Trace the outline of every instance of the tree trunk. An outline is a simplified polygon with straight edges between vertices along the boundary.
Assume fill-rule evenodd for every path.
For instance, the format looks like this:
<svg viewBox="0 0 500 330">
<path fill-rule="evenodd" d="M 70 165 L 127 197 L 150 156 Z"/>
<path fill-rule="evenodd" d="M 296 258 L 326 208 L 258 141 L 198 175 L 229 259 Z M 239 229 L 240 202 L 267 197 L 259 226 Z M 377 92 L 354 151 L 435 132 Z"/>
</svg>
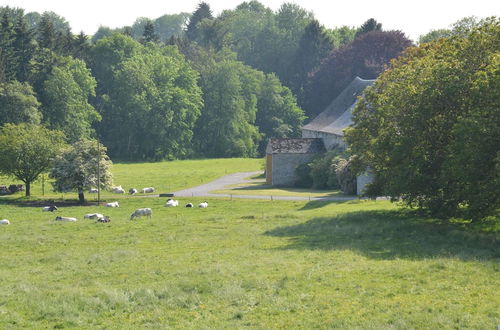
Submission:
<svg viewBox="0 0 500 330">
<path fill-rule="evenodd" d="M 84 196 L 84 192 L 83 189 L 78 189 L 78 193 L 79 203 L 82 204 L 85 202 Z"/>
<path fill-rule="evenodd" d="M 25 196 L 28 197 L 30 196 L 30 187 L 31 181 L 26 181 L 25 184 Z"/>
</svg>

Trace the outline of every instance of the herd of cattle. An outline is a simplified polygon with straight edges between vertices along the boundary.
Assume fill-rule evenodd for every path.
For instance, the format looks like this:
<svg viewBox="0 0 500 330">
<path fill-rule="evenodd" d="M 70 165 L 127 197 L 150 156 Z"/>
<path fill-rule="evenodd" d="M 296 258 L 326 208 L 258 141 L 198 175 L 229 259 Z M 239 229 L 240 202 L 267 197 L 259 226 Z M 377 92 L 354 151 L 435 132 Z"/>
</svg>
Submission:
<svg viewBox="0 0 500 330">
<path fill-rule="evenodd" d="M 123 189 L 121 185 L 120 186 L 116 186 L 111 188 L 111 192 L 119 194 L 125 194 L 125 190 Z M 150 193 L 155 192 L 155 188 L 153 187 L 144 187 L 146 188 L 142 188 L 140 192 L 143 193 Z M 133 195 L 139 192 L 138 191 L 136 188 L 130 188 L 128 192 L 132 195 Z M 99 191 L 95 188 L 93 188 L 89 190 L 89 193 L 96 193 Z"/>
<path fill-rule="evenodd" d="M 146 217 L 151 218 L 152 216 L 152 208 L 141 208 L 134 211 L 130 216 L 130 220 L 132 220 L 146 216 Z M 89 213 L 84 215 L 84 219 L 88 219 L 95 220 L 98 222 L 107 223 L 111 221 L 110 217 L 99 213 Z M 70 217 L 56 216 L 55 221 L 72 222 L 78 221 L 78 219 L 74 217 Z M 167 207 L 175 207 L 179 205 L 179 200 L 168 199 L 164 206 Z M 47 212 L 53 212 L 58 210 L 57 206 L 53 205 L 49 206 L 42 207 L 42 211 Z M 114 202 L 110 202 L 105 204 L 106 208 L 107 207 L 115 208 L 119 206 L 118 200 Z M 198 205 L 199 208 L 207 208 L 209 203 L 205 201 Z M 4 224 L 9 226 L 10 221 L 6 219 L 0 220 L 0 225 Z M 184 205 L 187 208 L 191 208 L 195 206 L 191 203 L 188 203 Z M 150 187 L 153 193 L 155 188 Z"/>
</svg>

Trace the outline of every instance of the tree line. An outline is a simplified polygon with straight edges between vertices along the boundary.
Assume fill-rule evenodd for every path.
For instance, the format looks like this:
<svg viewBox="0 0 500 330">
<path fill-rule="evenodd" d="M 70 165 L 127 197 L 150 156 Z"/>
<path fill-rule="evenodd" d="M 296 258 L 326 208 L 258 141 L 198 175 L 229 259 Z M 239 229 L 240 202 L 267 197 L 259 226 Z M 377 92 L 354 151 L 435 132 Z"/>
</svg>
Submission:
<svg viewBox="0 0 500 330">
<path fill-rule="evenodd" d="M 133 160 L 152 160 L 194 157 L 252 157 L 262 155 L 268 137 L 297 137 L 304 121 L 320 112 L 342 87 L 356 75 L 374 79 L 390 59 L 399 55 L 411 42 L 400 32 L 381 30 L 381 24 L 372 19 L 359 28 L 349 27 L 326 29 L 306 10 L 294 4 L 284 3 L 276 12 L 255 1 L 243 3 L 214 17 L 208 4 L 201 2 L 192 14 L 165 15 L 153 20 L 140 18 L 131 26 L 112 30 L 102 26 L 91 39 L 82 33 L 74 35 L 65 19 L 52 12 L 26 14 L 20 8 L 0 7 L 0 125 L 7 123 L 31 123 L 62 131 L 70 143 L 85 138 L 97 138 L 107 145 L 111 158 Z M 371 50 L 381 39 L 386 41 L 375 54 Z M 328 95 L 318 99 L 318 92 L 326 90 Z M 345 61 L 361 51 L 355 60 Z M 333 71 L 335 75 L 326 79 Z"/>
</svg>

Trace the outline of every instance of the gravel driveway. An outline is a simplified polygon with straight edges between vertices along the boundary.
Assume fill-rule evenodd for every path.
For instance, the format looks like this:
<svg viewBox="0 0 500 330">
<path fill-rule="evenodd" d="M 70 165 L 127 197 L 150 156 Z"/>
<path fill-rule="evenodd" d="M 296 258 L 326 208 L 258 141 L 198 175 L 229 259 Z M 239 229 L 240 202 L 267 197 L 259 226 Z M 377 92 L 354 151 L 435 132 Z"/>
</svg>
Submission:
<svg viewBox="0 0 500 330">
<path fill-rule="evenodd" d="M 258 171 L 254 172 L 241 172 L 227 175 L 206 184 L 174 192 L 175 197 L 194 197 L 192 196 L 201 197 L 227 197 L 247 199 L 262 199 L 285 200 L 312 200 L 335 201 L 344 201 L 357 199 L 357 197 L 315 197 L 293 196 L 268 196 L 262 195 L 220 194 L 210 193 L 210 191 L 218 190 L 222 190 L 228 186 L 237 184 L 254 182 L 254 180 L 248 178 L 262 173 L 262 171 Z"/>
</svg>

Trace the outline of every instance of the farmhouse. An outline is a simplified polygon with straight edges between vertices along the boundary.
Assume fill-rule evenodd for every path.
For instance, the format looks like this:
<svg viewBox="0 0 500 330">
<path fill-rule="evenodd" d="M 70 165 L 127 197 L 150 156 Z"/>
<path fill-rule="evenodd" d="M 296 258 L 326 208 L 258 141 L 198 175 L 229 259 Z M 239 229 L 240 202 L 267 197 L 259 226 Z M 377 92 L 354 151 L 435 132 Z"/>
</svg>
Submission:
<svg viewBox="0 0 500 330">
<path fill-rule="evenodd" d="M 295 168 L 299 165 L 308 162 L 315 156 L 338 147 L 343 148 L 347 148 L 343 138 L 343 130 L 352 124 L 352 112 L 359 96 L 361 95 L 365 88 L 373 84 L 374 80 L 366 80 L 356 77 L 342 92 L 339 96 L 332 101 L 327 108 L 314 119 L 302 128 L 302 139 L 283 139 L 273 138 L 269 140 L 266 150 L 266 183 L 276 186 L 289 186 L 293 185 L 297 178 L 295 174 Z M 371 179 L 369 175 L 362 175 L 357 178 L 357 193 L 360 194 L 365 186 Z"/>
</svg>

